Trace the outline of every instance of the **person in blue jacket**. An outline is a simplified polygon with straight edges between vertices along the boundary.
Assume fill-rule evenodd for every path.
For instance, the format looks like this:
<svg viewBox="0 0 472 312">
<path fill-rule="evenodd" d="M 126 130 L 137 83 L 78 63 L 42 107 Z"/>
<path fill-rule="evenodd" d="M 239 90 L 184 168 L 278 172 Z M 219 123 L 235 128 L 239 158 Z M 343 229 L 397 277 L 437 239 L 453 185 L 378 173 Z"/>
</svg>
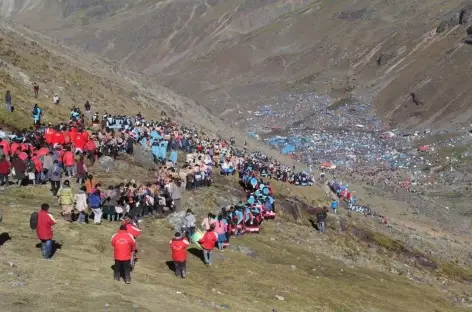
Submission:
<svg viewBox="0 0 472 312">
<path fill-rule="evenodd" d="M 334 199 L 331 203 L 331 208 L 334 214 L 337 214 L 338 204 L 337 200 Z"/>
<path fill-rule="evenodd" d="M 173 150 L 172 150 L 169 157 L 170 160 L 175 166 L 177 163 L 178 156 L 177 151 Z"/>
<path fill-rule="evenodd" d="M 253 195 L 252 192 L 248 198 L 247 202 L 252 205 L 253 203 L 254 205 L 255 199 L 254 194 Z"/>
<path fill-rule="evenodd" d="M 39 126 L 41 123 L 42 109 L 37 105 L 39 104 L 35 104 L 32 110 L 32 114 L 34 123 L 35 126 Z"/>
</svg>

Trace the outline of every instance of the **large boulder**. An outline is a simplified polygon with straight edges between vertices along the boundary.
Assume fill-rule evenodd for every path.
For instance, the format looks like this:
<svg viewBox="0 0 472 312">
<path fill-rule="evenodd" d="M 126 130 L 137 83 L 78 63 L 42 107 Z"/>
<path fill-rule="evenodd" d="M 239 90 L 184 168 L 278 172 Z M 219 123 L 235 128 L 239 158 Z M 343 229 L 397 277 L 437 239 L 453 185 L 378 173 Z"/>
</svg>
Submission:
<svg viewBox="0 0 472 312">
<path fill-rule="evenodd" d="M 437 33 L 441 33 L 446 31 L 458 25 L 466 25 L 472 22 L 472 0 L 466 0 L 461 4 L 460 8 L 450 13 L 443 19 L 439 25 L 436 30 Z"/>
<path fill-rule="evenodd" d="M 183 211 L 179 212 L 176 212 L 169 214 L 166 218 L 168 222 L 172 227 L 174 231 L 179 232 L 181 231 L 184 223 L 185 212 Z"/>
<path fill-rule="evenodd" d="M 101 156 L 98 161 L 101 167 L 107 172 L 109 172 L 115 168 L 115 162 L 113 158 L 108 156 Z"/>
<path fill-rule="evenodd" d="M 454 13 L 453 16 L 448 17 L 441 21 L 441 22 L 437 28 L 436 31 L 436 33 L 440 33 L 444 32 L 449 29 L 450 29 L 459 24 L 459 13 Z"/>
<path fill-rule="evenodd" d="M 144 168 L 147 169 L 154 169 L 155 167 L 154 157 L 150 151 L 145 151 L 144 149 L 140 148 L 135 148 L 134 151 L 134 157 L 136 162 Z"/>
</svg>

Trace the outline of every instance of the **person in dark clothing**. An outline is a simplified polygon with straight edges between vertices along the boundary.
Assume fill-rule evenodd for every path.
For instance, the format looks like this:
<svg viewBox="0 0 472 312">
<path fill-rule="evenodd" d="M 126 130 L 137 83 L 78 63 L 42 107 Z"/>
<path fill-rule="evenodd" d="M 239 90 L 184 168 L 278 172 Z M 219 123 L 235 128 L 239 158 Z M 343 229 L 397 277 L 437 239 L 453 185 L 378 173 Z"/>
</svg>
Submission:
<svg viewBox="0 0 472 312">
<path fill-rule="evenodd" d="M 54 160 L 53 165 L 51 172 L 50 178 L 51 190 L 53 196 L 57 196 L 57 193 L 60 188 L 60 184 L 62 176 L 62 169 L 58 162 L 58 160 Z"/>
<path fill-rule="evenodd" d="M 37 98 L 39 94 L 39 85 L 36 83 L 33 84 L 34 94 L 35 98 Z"/>
<path fill-rule="evenodd" d="M 126 153 L 130 155 L 133 155 L 134 151 L 134 140 L 131 136 L 127 138 L 126 143 Z"/>
<path fill-rule="evenodd" d="M 7 91 L 5 95 L 5 104 L 7 111 L 8 112 L 12 112 L 12 98 L 10 92 L 11 91 Z"/>
<path fill-rule="evenodd" d="M 318 229 L 320 233 L 324 233 L 325 231 L 325 221 L 327 217 L 327 209 L 325 206 L 321 211 L 316 214 L 317 222 Z"/>
</svg>

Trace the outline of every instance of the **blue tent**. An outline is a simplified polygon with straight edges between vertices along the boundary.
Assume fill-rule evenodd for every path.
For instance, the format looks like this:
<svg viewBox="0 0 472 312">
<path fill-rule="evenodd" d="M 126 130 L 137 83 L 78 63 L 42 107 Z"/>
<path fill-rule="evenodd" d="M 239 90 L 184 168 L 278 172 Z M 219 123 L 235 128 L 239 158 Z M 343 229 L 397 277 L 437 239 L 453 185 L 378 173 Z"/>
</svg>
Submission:
<svg viewBox="0 0 472 312">
<path fill-rule="evenodd" d="M 290 144 L 286 144 L 283 148 L 282 147 L 281 154 L 289 154 L 295 152 L 296 150 L 295 146 Z"/>
</svg>

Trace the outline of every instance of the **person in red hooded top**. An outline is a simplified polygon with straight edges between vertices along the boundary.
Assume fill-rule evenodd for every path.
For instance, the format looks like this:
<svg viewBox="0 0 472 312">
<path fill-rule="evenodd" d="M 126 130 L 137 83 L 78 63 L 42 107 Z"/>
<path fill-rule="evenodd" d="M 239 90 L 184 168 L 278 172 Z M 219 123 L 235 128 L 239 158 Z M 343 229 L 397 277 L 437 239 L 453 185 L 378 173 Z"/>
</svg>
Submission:
<svg viewBox="0 0 472 312">
<path fill-rule="evenodd" d="M 32 160 L 35 166 L 35 170 L 36 170 L 35 174 L 36 180 L 36 184 L 42 183 L 41 182 L 41 173 L 43 170 L 42 162 L 41 161 L 40 157 L 37 156 L 39 155 L 33 154 Z"/>
<path fill-rule="evenodd" d="M 114 280 L 119 281 L 124 272 L 124 277 L 125 283 L 129 284 L 131 281 L 131 259 L 133 251 L 136 250 L 136 244 L 135 240 L 131 234 L 126 231 L 126 225 L 121 225 L 118 233 L 114 234 L 111 241 L 111 245 L 114 249 L 114 256 L 115 260 L 114 271 Z"/>
<path fill-rule="evenodd" d="M 55 132 L 52 138 L 52 145 L 63 145 L 65 143 L 65 139 L 63 133 L 59 131 L 58 131 L 56 132 Z"/>
<path fill-rule="evenodd" d="M 63 155 L 62 156 L 62 162 L 65 166 L 66 170 L 68 176 L 71 177 L 75 176 L 76 163 L 75 162 L 75 156 L 70 147 L 67 147 L 67 148 Z"/>
<path fill-rule="evenodd" d="M 90 138 L 88 131 L 87 131 L 83 129 L 81 130 L 81 134 L 83 138 L 84 142 L 87 142 Z"/>
<path fill-rule="evenodd" d="M 128 214 L 126 214 L 121 224 L 126 226 L 126 230 L 135 238 L 138 238 L 141 234 L 141 229 L 140 229 L 136 226 L 134 224 L 130 215 Z"/>
<path fill-rule="evenodd" d="M 169 242 L 172 253 L 172 258 L 174 262 L 175 272 L 176 276 L 180 276 L 185 279 L 186 275 L 186 268 L 187 248 L 189 244 L 188 240 L 179 232 L 176 232 L 173 239 Z"/>
<path fill-rule="evenodd" d="M 74 140 L 73 142 L 76 149 L 77 150 L 83 151 L 86 141 L 83 136 L 82 133 L 77 133 L 75 136 Z"/>
<path fill-rule="evenodd" d="M 213 222 L 205 233 L 204 235 L 198 242 L 201 246 L 203 248 L 204 260 L 205 264 L 208 265 L 212 265 L 211 257 L 212 253 L 212 251 L 215 247 L 216 243 L 218 240 L 218 235 L 215 231 L 215 225 Z"/>
<path fill-rule="evenodd" d="M 55 131 L 51 124 L 50 123 L 48 127 L 45 131 L 44 137 L 46 142 L 47 143 L 51 145 L 52 143 L 53 145 L 53 139 L 55 132 Z"/>
<path fill-rule="evenodd" d="M 26 161 L 27 157 L 28 159 L 28 154 L 22 151 L 21 152 L 19 148 L 18 150 L 17 148 L 16 153 L 21 160 Z"/>
<path fill-rule="evenodd" d="M 19 145 L 21 144 L 17 142 L 13 142 L 10 147 L 10 151 L 11 155 L 15 154 L 17 150 L 19 150 L 21 145 Z"/>
<path fill-rule="evenodd" d="M 77 128 L 73 126 L 72 128 L 71 126 L 68 132 L 68 134 L 70 138 L 70 142 L 73 144 L 75 144 L 75 139 L 78 133 L 78 132 Z"/>
<path fill-rule="evenodd" d="M 57 223 L 53 217 L 49 212 L 49 205 L 45 203 L 41 205 L 41 210 L 39 211 L 37 219 L 36 232 L 38 238 L 41 242 L 41 248 L 42 254 L 44 259 L 48 259 L 52 256 L 53 238 L 53 232 L 52 227 Z"/>
<path fill-rule="evenodd" d="M 2 155 L 4 156 L 0 156 L 0 186 L 8 185 L 10 169 L 11 169 L 11 165 L 8 160 L 6 155 Z"/>
<path fill-rule="evenodd" d="M 141 229 L 140 229 L 134 224 L 132 219 L 130 215 L 126 214 L 121 224 L 125 225 L 127 232 L 131 234 L 135 239 L 139 237 L 141 234 Z M 131 265 L 134 266 L 134 264 L 137 259 L 136 255 L 139 251 L 136 249 L 132 252 L 131 259 Z"/>
<path fill-rule="evenodd" d="M 89 139 L 86 143 L 84 147 L 84 153 L 85 151 L 88 155 L 88 158 L 92 161 L 94 162 L 96 159 L 96 153 L 97 147 L 95 143 L 92 139 Z"/>
</svg>

